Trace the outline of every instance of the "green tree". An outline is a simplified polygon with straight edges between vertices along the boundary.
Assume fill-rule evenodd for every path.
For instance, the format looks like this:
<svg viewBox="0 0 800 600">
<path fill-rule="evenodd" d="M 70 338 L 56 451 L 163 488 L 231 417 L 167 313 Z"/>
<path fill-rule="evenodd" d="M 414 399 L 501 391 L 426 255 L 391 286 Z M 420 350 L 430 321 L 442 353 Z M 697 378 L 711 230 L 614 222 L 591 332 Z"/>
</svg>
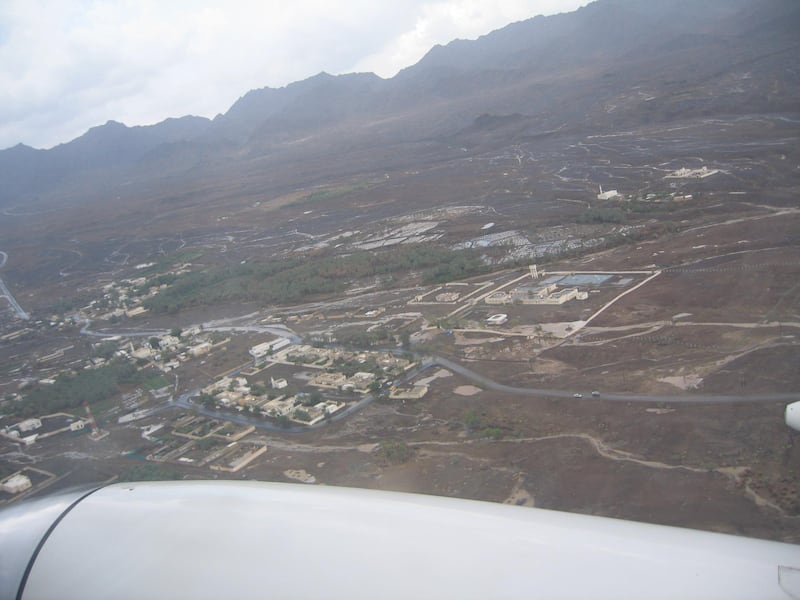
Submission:
<svg viewBox="0 0 800 600">
<path fill-rule="evenodd" d="M 209 409 L 213 409 L 216 403 L 215 399 L 212 395 L 205 393 L 201 393 L 198 400 L 205 408 Z"/>
<path fill-rule="evenodd" d="M 480 415 L 474 410 L 468 410 L 464 415 L 464 424 L 469 430 L 474 431 L 480 428 L 482 424 L 482 420 Z"/>
<path fill-rule="evenodd" d="M 503 438 L 504 434 L 502 429 L 495 427 L 488 427 L 483 429 L 481 433 L 482 437 L 485 437 L 494 440 L 498 440 Z"/>
<path fill-rule="evenodd" d="M 93 356 L 101 358 L 108 360 L 113 356 L 117 349 L 116 343 L 110 342 L 104 342 L 95 346 L 93 352 Z"/>
<path fill-rule="evenodd" d="M 410 337 L 410 333 L 407 329 L 403 329 L 400 334 L 400 339 L 401 345 L 404 350 L 409 350 L 411 345 Z"/>
<path fill-rule="evenodd" d="M 377 453 L 379 457 L 385 462 L 389 464 L 401 464 L 407 462 L 413 455 L 413 450 L 405 443 L 401 441 L 388 440 L 384 440 L 380 442 Z"/>
<path fill-rule="evenodd" d="M 310 414 L 305 410 L 301 408 L 296 408 L 293 415 L 295 419 L 307 422 L 311 420 Z"/>
</svg>

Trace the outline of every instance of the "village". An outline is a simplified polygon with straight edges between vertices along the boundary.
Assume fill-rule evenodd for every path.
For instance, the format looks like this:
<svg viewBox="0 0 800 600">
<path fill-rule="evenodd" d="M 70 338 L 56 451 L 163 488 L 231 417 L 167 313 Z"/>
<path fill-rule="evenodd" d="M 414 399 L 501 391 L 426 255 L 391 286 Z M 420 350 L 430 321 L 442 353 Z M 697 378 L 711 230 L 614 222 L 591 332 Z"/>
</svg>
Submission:
<svg viewBox="0 0 800 600">
<path fill-rule="evenodd" d="M 37 380 L 24 379 L 18 391 L 7 394 L 6 403 L 12 406 L 32 391 L 40 396 L 68 381 L 87 379 L 125 366 L 126 379 L 115 382 L 121 392 L 98 403 L 83 402 L 75 408 L 34 415 L 0 428 L 0 436 L 22 445 L 57 443 L 80 434 L 97 443 L 120 428 L 136 427 L 146 445 L 133 453 L 151 463 L 190 466 L 220 473 L 236 473 L 258 460 L 269 449 L 259 434 L 265 431 L 299 431 L 343 419 L 378 399 L 392 403 L 423 401 L 433 381 L 447 372 L 425 376 L 424 348 L 438 336 L 472 336 L 472 346 L 491 348 L 480 342 L 483 331 L 491 344 L 501 337 L 534 340 L 541 350 L 575 332 L 629 290 L 654 278 L 659 272 L 548 272 L 534 265 L 465 281 L 415 289 L 403 300 L 378 305 L 251 318 L 251 325 L 217 326 L 196 325 L 146 332 L 130 327 L 147 316 L 140 302 L 155 290 L 168 288 L 174 271 L 158 272 L 148 264 L 134 266 L 136 270 L 152 270 L 150 275 L 102 285 L 100 296 L 63 320 L 48 325 L 55 328 L 81 327 L 81 333 L 94 333 L 93 356 L 79 363 L 71 359 L 70 349 L 39 358 L 49 365 L 47 375 Z M 51 479 L 33 478 L 21 471 L 6 475 L 3 484 L 8 500 L 46 484 Z M 90 329 L 96 321 L 108 323 L 102 334 Z M 368 346 L 352 347 L 353 340 Z M 191 267 L 183 262 L 177 270 Z"/>
</svg>

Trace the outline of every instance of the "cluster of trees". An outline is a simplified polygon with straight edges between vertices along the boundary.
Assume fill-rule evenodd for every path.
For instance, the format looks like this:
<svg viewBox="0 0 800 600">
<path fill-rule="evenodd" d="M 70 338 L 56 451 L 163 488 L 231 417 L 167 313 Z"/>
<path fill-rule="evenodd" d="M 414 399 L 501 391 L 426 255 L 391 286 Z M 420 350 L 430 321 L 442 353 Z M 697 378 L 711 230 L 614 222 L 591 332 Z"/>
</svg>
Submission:
<svg viewBox="0 0 800 600">
<path fill-rule="evenodd" d="M 370 357 L 362 363 L 354 360 L 346 360 L 339 358 L 335 359 L 333 364 L 334 370 L 342 373 L 348 377 L 352 377 L 356 372 L 366 372 L 375 374 L 378 377 L 383 377 L 384 373 L 383 368 L 378 364 L 374 358 Z"/>
<path fill-rule="evenodd" d="M 617 224 L 625 222 L 629 214 L 673 213 L 681 206 L 668 196 L 665 199 L 657 202 L 641 201 L 636 200 L 626 203 L 623 208 L 618 207 L 610 208 L 592 208 L 587 210 L 578 216 L 577 221 L 579 223 L 587 224 L 610 223 Z"/>
<path fill-rule="evenodd" d="M 72 410 L 79 407 L 85 402 L 92 404 L 108 399 L 119 391 L 120 385 L 133 384 L 150 381 L 160 374 L 153 370 L 138 371 L 134 365 L 126 361 L 115 361 L 98 369 L 82 370 L 71 376 L 62 375 L 57 378 L 54 384 L 40 387 L 29 393 L 24 402 L 19 403 L 15 414 L 23 418 L 65 410 Z"/>
<path fill-rule="evenodd" d="M 84 306 L 94 299 L 89 292 L 84 292 L 70 297 L 68 296 L 59 296 L 59 298 L 44 308 L 41 312 L 51 314 L 64 314 L 73 311 L 82 306 Z"/>
<path fill-rule="evenodd" d="M 481 414 L 474 410 L 468 410 L 464 415 L 463 420 L 464 424 L 469 431 L 477 434 L 481 437 L 493 440 L 498 440 L 503 438 L 505 434 L 504 430 L 499 427 L 490 425 L 485 425 L 484 420 Z"/>
<path fill-rule="evenodd" d="M 474 250 L 455 251 L 434 245 L 415 245 L 379 252 L 361 252 L 345 256 L 323 256 L 287 259 L 273 262 L 239 264 L 186 274 L 177 278 L 173 285 L 145 301 L 144 306 L 154 312 L 173 313 L 189 306 L 214 304 L 226 301 L 255 301 L 265 304 L 291 304 L 315 297 L 343 292 L 352 281 L 365 278 L 419 272 L 427 283 L 438 283 L 482 273 L 487 268 Z"/>
<path fill-rule="evenodd" d="M 328 201 L 346 196 L 354 191 L 366 189 L 371 187 L 370 183 L 364 182 L 343 187 L 318 190 L 312 193 L 292 202 L 288 206 L 294 207 Z"/>
<path fill-rule="evenodd" d="M 413 457 L 413 450 L 405 443 L 401 441 L 389 440 L 384 440 L 380 442 L 377 454 L 385 463 L 392 464 L 401 464 L 406 462 Z"/>
<path fill-rule="evenodd" d="M 117 350 L 117 344 L 113 342 L 106 341 L 99 344 L 95 345 L 92 352 L 92 356 L 98 358 L 102 358 L 107 360 L 113 357 Z"/>
<path fill-rule="evenodd" d="M 163 285 L 169 285 L 173 283 L 177 280 L 178 276 L 173 273 L 164 273 L 149 279 L 142 285 L 137 288 L 133 291 L 134 295 L 140 296 L 145 295 L 149 292 L 151 288 Z"/>
<path fill-rule="evenodd" d="M 462 250 L 458 252 L 452 252 L 448 260 L 437 263 L 426 275 L 424 280 L 428 283 L 444 283 L 462 279 L 488 272 L 488 268 L 480 257 L 478 253 L 472 250 Z"/>
<path fill-rule="evenodd" d="M 214 409 L 216 404 L 215 397 L 207 393 L 203 392 L 198 396 L 198 402 L 208 409 Z"/>
<path fill-rule="evenodd" d="M 296 408 L 293 414 L 294 418 L 301 421 L 310 422 L 311 418 L 310 414 L 305 410 L 301 408 Z"/>
<path fill-rule="evenodd" d="M 377 344 L 393 341 L 394 337 L 388 329 L 381 327 L 369 332 L 361 330 L 349 332 L 341 333 L 337 335 L 338 342 L 344 345 L 352 347 L 363 348 L 370 347 Z"/>
<path fill-rule="evenodd" d="M 613 223 L 617 224 L 625 222 L 626 218 L 625 212 L 617 208 L 592 208 L 579 215 L 577 219 L 577 223 L 588 224 L 609 223 Z"/>
<path fill-rule="evenodd" d="M 303 406 L 313 406 L 317 404 L 324 399 L 320 391 L 314 390 L 312 392 L 298 396 L 300 401 Z"/>
<path fill-rule="evenodd" d="M 678 204 L 670 199 L 657 202 L 637 201 L 633 201 L 629 203 L 629 210 L 633 213 L 645 213 L 643 214 L 656 213 L 673 212 L 678 208 Z"/>
</svg>

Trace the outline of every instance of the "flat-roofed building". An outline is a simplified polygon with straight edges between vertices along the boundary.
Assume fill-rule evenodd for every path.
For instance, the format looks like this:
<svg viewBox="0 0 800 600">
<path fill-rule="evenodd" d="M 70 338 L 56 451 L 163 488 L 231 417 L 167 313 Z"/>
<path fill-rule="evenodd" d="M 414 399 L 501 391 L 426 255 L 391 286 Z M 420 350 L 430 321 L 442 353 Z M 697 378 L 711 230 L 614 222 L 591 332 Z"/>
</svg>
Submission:
<svg viewBox="0 0 800 600">
<path fill-rule="evenodd" d="M 42 423 L 40 419 L 36 418 L 31 418 L 20 422 L 17 426 L 20 432 L 25 432 L 32 431 L 41 427 Z"/>
<path fill-rule="evenodd" d="M 28 477 L 20 473 L 16 473 L 7 479 L 2 484 L 2 490 L 8 493 L 16 494 L 31 488 L 32 484 Z"/>
<path fill-rule="evenodd" d="M 261 359 L 286 347 L 291 344 L 291 340 L 284 338 L 279 338 L 269 342 L 265 342 L 252 347 L 249 351 L 250 355 L 257 360 Z"/>
</svg>

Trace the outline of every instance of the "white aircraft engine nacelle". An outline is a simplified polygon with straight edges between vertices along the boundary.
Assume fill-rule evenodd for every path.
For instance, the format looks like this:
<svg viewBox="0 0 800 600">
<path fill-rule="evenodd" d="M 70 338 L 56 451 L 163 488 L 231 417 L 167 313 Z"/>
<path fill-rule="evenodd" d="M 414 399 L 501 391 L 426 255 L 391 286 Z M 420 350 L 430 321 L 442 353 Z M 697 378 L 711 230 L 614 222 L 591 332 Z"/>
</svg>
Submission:
<svg viewBox="0 0 800 600">
<path fill-rule="evenodd" d="M 795 430 L 800 431 L 800 401 L 787 405 L 785 412 L 785 421 L 788 426 Z"/>
</svg>

